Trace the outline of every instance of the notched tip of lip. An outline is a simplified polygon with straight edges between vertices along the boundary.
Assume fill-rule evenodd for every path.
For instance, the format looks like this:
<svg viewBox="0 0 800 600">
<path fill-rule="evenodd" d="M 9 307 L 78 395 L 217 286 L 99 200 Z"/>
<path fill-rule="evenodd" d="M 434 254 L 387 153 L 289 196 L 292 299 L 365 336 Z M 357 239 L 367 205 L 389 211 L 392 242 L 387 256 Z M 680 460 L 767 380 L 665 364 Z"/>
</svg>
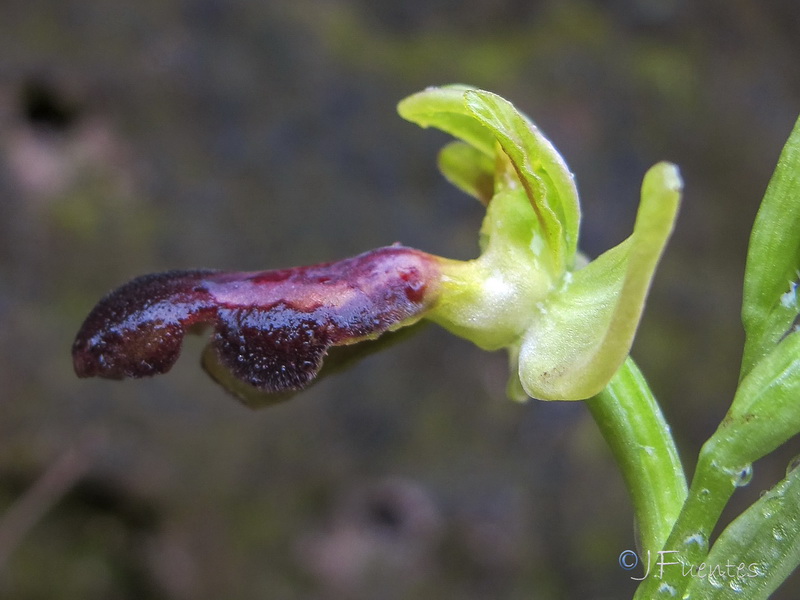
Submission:
<svg viewBox="0 0 800 600">
<path fill-rule="evenodd" d="M 171 369 L 180 354 L 183 331 L 179 324 L 161 328 L 156 324 L 151 324 L 120 332 L 108 332 L 95 337 L 90 343 L 80 338 L 73 348 L 73 364 L 76 374 L 83 378 L 97 376 L 110 379 L 139 378 L 165 373 Z"/>
<path fill-rule="evenodd" d="M 302 390 L 314 380 L 330 347 L 377 337 L 383 333 L 416 321 L 434 301 L 438 288 L 438 265 L 436 257 L 408 248 L 393 245 L 334 263 L 259 273 L 225 273 L 214 271 L 175 271 L 139 277 L 104 297 L 86 318 L 72 348 L 74 370 L 79 377 L 96 376 L 113 379 L 145 377 L 168 372 L 180 355 L 184 335 L 207 323 L 214 327 L 210 347 L 214 360 L 204 359 L 208 373 L 236 396 L 235 381 L 266 395 Z M 223 368 L 231 377 L 219 376 Z"/>
<path fill-rule="evenodd" d="M 167 372 L 179 357 L 183 336 L 187 327 L 202 321 L 207 321 L 214 310 L 207 295 L 196 290 L 197 283 L 215 272 L 209 271 L 172 271 L 139 277 L 108 294 L 92 310 L 77 334 L 72 350 L 74 370 L 79 377 L 97 376 L 113 379 L 146 377 Z"/>
</svg>

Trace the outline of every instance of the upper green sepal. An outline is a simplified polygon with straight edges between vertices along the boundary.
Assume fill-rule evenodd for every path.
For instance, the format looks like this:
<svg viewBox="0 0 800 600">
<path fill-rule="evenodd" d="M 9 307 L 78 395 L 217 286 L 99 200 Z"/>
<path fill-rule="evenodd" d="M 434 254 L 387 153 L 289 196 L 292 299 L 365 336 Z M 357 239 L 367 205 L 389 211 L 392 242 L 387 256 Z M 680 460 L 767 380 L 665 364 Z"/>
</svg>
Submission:
<svg viewBox="0 0 800 600">
<path fill-rule="evenodd" d="M 442 87 L 432 87 L 404 99 L 398 105 L 398 112 L 404 118 L 425 128 L 433 126 L 460 139 L 489 156 L 493 155 L 495 139 L 491 132 L 477 120 L 467 108 L 465 102 L 465 94 L 475 88 L 462 85 L 451 85 Z"/>
<path fill-rule="evenodd" d="M 534 209 L 538 224 L 554 257 L 554 263 L 561 268 L 571 268 L 576 251 L 580 218 L 580 210 L 577 191 L 574 180 L 563 159 L 550 142 L 544 137 L 536 126 L 507 101 L 492 93 L 480 91 L 467 91 L 464 102 L 475 118 L 491 131 L 509 159 Z"/>
<path fill-rule="evenodd" d="M 481 153 L 494 159 L 499 145 L 516 173 L 515 181 L 522 186 L 534 210 L 535 226 L 544 236 L 555 271 L 573 267 L 570 260 L 576 253 L 580 214 L 577 191 L 573 178 L 561 156 L 533 123 L 511 104 L 496 94 L 460 85 L 429 89 L 411 96 L 400 102 L 398 109 L 401 116 L 424 127 L 434 126 L 468 143 Z M 448 168 L 444 171 L 449 180 L 462 181 L 464 176 L 456 178 L 451 175 L 456 169 Z M 497 177 L 496 185 L 507 179 Z"/>
</svg>

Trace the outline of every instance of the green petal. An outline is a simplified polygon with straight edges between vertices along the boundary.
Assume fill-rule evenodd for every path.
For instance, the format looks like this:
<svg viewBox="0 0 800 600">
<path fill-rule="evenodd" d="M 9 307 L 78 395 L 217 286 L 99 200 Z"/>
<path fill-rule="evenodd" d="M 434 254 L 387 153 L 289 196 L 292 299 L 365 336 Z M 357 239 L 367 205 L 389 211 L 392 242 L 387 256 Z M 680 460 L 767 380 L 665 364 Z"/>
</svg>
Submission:
<svg viewBox="0 0 800 600">
<path fill-rule="evenodd" d="M 474 147 L 463 142 L 456 141 L 445 146 L 440 152 L 438 162 L 440 170 L 450 183 L 487 205 L 494 194 L 494 164 L 491 158 Z"/>
<path fill-rule="evenodd" d="M 798 296 L 798 280 L 800 276 L 800 121 L 799 118 L 782 152 L 756 218 L 751 236 L 746 267 L 743 300 L 743 321 L 746 333 L 746 340 L 742 371 L 742 377 L 785 335 L 800 312 L 800 300 Z"/>
<path fill-rule="evenodd" d="M 682 184 L 677 168 L 669 163 L 658 163 L 644 177 L 641 202 L 632 237 L 605 253 L 586 267 L 565 278 L 563 289 L 553 292 L 539 308 L 541 315 L 532 325 L 524 337 L 520 355 L 520 378 L 527 393 L 533 397 L 546 400 L 580 400 L 593 396 L 603 389 L 628 355 L 656 266 L 672 229 L 679 203 Z"/>
</svg>

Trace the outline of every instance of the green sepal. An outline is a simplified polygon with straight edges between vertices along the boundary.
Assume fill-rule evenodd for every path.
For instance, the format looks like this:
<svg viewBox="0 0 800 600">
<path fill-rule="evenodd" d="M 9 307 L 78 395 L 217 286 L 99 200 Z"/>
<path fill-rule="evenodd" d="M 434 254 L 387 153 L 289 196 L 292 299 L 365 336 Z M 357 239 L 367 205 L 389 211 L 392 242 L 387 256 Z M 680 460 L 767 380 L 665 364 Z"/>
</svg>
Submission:
<svg viewBox="0 0 800 600">
<path fill-rule="evenodd" d="M 462 85 L 449 85 L 451 86 L 432 87 L 407 97 L 399 103 L 397 109 L 401 117 L 424 128 L 432 126 L 466 142 L 488 156 L 494 156 L 495 139 L 491 131 L 481 124 L 466 108 L 463 94 L 475 88 Z"/>
<path fill-rule="evenodd" d="M 511 161 L 534 209 L 539 224 L 554 255 L 554 261 L 557 268 L 571 268 L 577 246 L 580 212 L 577 191 L 573 177 L 559 153 L 532 122 L 523 115 L 509 102 L 497 95 L 489 92 L 475 90 L 465 92 L 466 106 L 477 119 L 492 132 Z"/>
<path fill-rule="evenodd" d="M 633 233 L 627 240 L 602 255 L 584 268 L 564 277 L 561 289 L 553 292 L 538 308 L 540 315 L 526 333 L 520 351 L 520 376 L 524 389 L 530 396 L 545 400 L 582 400 L 599 393 L 612 377 L 628 355 L 656 267 L 673 227 L 679 204 L 682 184 L 677 168 L 669 163 L 659 163 L 649 170 L 644 179 L 640 206 Z"/>
<path fill-rule="evenodd" d="M 509 374 L 509 378 L 506 385 L 506 396 L 511 400 L 522 403 L 528 401 L 530 398 L 523 388 L 519 375 L 519 371 L 518 367 L 519 361 L 519 344 L 515 344 L 508 347 Z"/>
<path fill-rule="evenodd" d="M 552 273 L 559 273 L 572 266 L 577 247 L 580 211 L 576 189 L 573 178 L 560 155 L 532 122 L 516 110 L 514 106 L 497 95 L 465 86 L 448 86 L 439 88 L 430 88 L 399 102 L 398 111 L 401 116 L 424 127 L 434 126 L 468 143 L 481 153 L 493 158 L 497 155 L 496 141 L 511 161 L 519 183 L 523 188 L 534 210 L 529 226 L 541 231 L 548 249 L 548 267 Z M 465 176 L 451 168 L 445 175 L 471 194 L 474 184 L 465 185 Z"/>
<path fill-rule="evenodd" d="M 495 94 L 463 86 L 427 89 L 400 102 L 398 109 L 402 117 L 426 127 L 435 126 L 464 141 L 447 146 L 440 156 L 440 166 L 446 177 L 461 189 L 486 202 L 492 178 L 492 190 L 480 237 L 481 257 L 465 263 L 450 261 L 442 269 L 442 295 L 428 318 L 485 349 L 513 348 L 512 360 L 519 350 L 518 372 L 511 375 L 529 396 L 551 400 L 576 400 L 589 398 L 602 390 L 628 355 L 653 274 L 676 217 L 682 183 L 675 166 L 664 163 L 655 166 L 645 177 L 639 213 L 632 238 L 577 272 L 579 257 L 577 246 L 580 211 L 574 179 L 560 155 L 534 124 L 509 103 Z M 522 397 L 515 380 L 509 389 L 513 396 Z"/>
</svg>

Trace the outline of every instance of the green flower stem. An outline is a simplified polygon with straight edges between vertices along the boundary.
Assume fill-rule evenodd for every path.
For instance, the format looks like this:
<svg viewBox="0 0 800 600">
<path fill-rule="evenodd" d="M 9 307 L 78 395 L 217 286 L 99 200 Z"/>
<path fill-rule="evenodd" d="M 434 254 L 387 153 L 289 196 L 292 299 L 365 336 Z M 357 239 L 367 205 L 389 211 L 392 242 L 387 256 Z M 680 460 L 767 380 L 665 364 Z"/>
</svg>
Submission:
<svg viewBox="0 0 800 600">
<path fill-rule="evenodd" d="M 605 389 L 586 402 L 620 467 L 631 497 L 639 530 L 642 552 L 654 554 L 663 547 L 681 510 L 687 494 L 686 478 L 668 426 L 644 378 L 632 359 L 628 358 Z"/>
<path fill-rule="evenodd" d="M 721 465 L 714 449 L 715 445 L 713 436 L 701 450 L 697 467 L 686 502 L 663 549 L 664 555 L 652 554 L 651 559 L 653 567 L 649 576 L 642 584 L 634 598 L 643 600 L 679 597 L 692 579 L 687 574 L 692 567 L 698 567 L 708 556 L 709 538 L 722 512 L 736 488 L 737 476 L 733 468 Z M 746 483 L 747 473 L 741 473 L 741 484 Z M 658 567 L 658 560 L 666 563 L 663 568 Z"/>
<path fill-rule="evenodd" d="M 681 593 L 691 580 L 683 574 L 706 560 L 709 538 L 725 506 L 737 487 L 748 483 L 752 473 L 751 464 L 767 454 L 797 433 L 800 416 L 796 401 L 800 392 L 800 334 L 792 333 L 756 364 L 741 383 L 731 408 L 722 423 L 701 449 L 697 467 L 686 504 L 676 523 L 664 549 L 672 552 L 668 558 L 681 562 L 684 567 L 672 566 L 665 570 L 662 581 L 649 580 L 644 583 L 641 598 L 659 597 L 652 591 L 662 589 L 669 594 L 674 590 Z"/>
</svg>

